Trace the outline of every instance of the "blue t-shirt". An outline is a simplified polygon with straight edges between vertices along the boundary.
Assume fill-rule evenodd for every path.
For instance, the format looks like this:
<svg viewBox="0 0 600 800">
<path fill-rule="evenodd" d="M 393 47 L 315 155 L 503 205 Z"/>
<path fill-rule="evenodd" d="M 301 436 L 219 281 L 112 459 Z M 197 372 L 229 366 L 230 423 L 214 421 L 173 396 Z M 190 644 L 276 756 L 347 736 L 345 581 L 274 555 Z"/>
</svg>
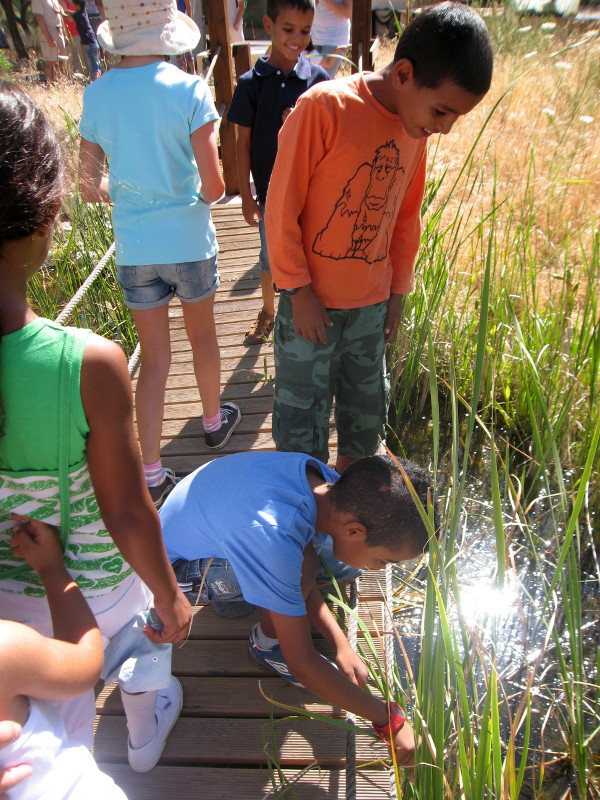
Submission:
<svg viewBox="0 0 600 800">
<path fill-rule="evenodd" d="M 325 80 L 329 80 L 329 76 L 323 68 L 313 64 L 303 57 L 299 59 L 292 71 L 286 77 L 282 71 L 268 63 L 266 57 L 261 57 L 257 61 L 253 69 L 241 76 L 236 87 L 227 115 L 228 121 L 252 129 L 251 140 L 251 169 L 259 202 L 264 203 L 271 174 L 277 153 L 278 134 L 282 124 L 282 115 L 285 108 L 293 107 L 300 96 L 313 85 Z"/>
<path fill-rule="evenodd" d="M 100 145 L 109 158 L 109 193 L 114 206 L 112 217 L 116 243 L 116 263 L 124 266 L 177 263 L 208 259 L 217 253 L 217 242 L 209 206 L 200 198 L 200 180 L 189 137 L 194 131 L 218 118 L 209 88 L 201 77 L 188 75 L 172 64 L 157 62 L 143 67 L 112 69 L 85 89 L 80 127 L 82 138 Z"/>
<path fill-rule="evenodd" d="M 324 464 L 305 454 L 280 452 L 266 453 L 253 452 L 229 455 L 207 463 L 178 483 L 160 510 L 160 515 L 166 550 L 171 562 L 213 557 L 230 560 L 246 601 L 275 612 L 291 616 L 303 616 L 306 612 L 300 588 L 304 547 L 316 536 L 322 538 L 315 530 L 317 509 L 306 475 L 307 464 L 314 465 L 327 483 L 334 483 L 340 475 Z"/>
</svg>

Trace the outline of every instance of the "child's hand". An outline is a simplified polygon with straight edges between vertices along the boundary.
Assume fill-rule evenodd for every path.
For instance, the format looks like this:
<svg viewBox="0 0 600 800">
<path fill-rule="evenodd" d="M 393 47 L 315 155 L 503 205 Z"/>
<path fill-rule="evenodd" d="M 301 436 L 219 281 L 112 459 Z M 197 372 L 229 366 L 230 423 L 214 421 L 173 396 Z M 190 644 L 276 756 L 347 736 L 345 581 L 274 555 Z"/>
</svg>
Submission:
<svg viewBox="0 0 600 800">
<path fill-rule="evenodd" d="M 15 556 L 25 559 L 34 570 L 40 575 L 49 570 L 63 565 L 63 556 L 58 533 L 56 529 L 42 522 L 12 513 L 12 517 L 17 523 L 14 528 L 11 543 Z"/>
<path fill-rule="evenodd" d="M 409 768 L 414 767 L 416 748 L 414 731 L 411 725 L 406 721 L 401 729 L 394 735 L 392 744 L 394 748 L 398 766 Z"/>
<path fill-rule="evenodd" d="M 283 124 L 293 109 L 293 107 L 288 107 L 283 110 L 282 115 L 282 124 Z"/>
<path fill-rule="evenodd" d="M 396 294 L 391 294 L 388 303 L 386 317 L 384 323 L 384 335 L 386 344 L 392 341 L 395 336 L 403 315 L 403 305 L 404 295 Z"/>
<path fill-rule="evenodd" d="M 309 284 L 291 296 L 294 326 L 295 333 L 314 343 L 327 343 L 327 334 L 324 326 L 331 327 L 332 323 L 324 306 L 316 296 Z"/>
<path fill-rule="evenodd" d="M 28 764 L 21 764 L 9 767 L 0 770 L 0 800 L 9 800 L 8 792 L 32 774 L 32 767 Z M 21 734 L 21 726 L 12 721 L 6 720 L 0 723 L 0 748 L 6 747 L 18 739 Z"/>
<path fill-rule="evenodd" d="M 336 664 L 339 670 L 353 683 L 364 689 L 366 685 L 368 677 L 368 670 L 362 658 L 349 646 L 336 656 Z"/>
<path fill-rule="evenodd" d="M 242 198 L 242 210 L 245 221 L 252 227 L 258 227 L 259 221 L 262 221 L 262 214 L 258 204 L 254 198 Z"/>
</svg>

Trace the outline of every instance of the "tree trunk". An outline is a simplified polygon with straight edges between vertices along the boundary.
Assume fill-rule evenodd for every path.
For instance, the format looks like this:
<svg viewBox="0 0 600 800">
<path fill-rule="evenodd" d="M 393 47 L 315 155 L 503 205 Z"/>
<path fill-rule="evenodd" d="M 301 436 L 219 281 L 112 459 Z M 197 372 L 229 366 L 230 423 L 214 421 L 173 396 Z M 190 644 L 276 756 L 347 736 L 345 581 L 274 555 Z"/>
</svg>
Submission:
<svg viewBox="0 0 600 800">
<path fill-rule="evenodd" d="M 22 38 L 17 24 L 17 20 L 14 9 L 12 4 L 12 0 L 0 0 L 0 4 L 1 4 L 6 16 L 8 29 L 16 52 L 19 59 L 28 59 L 28 54 Z"/>
</svg>

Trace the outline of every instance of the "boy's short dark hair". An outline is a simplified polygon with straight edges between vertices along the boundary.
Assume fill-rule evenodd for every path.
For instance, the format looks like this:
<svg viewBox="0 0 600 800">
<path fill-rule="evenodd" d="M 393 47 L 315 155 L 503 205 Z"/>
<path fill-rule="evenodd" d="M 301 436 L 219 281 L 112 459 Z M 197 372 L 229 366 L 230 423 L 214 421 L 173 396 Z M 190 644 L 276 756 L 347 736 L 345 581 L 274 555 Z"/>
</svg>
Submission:
<svg viewBox="0 0 600 800">
<path fill-rule="evenodd" d="M 424 88 L 437 88 L 442 82 L 449 80 L 474 95 L 483 95 L 490 89 L 493 66 L 493 55 L 489 35 L 484 21 L 476 11 L 463 3 L 445 2 L 428 8 L 414 17 L 401 35 L 394 56 L 394 63 L 402 59 L 409 59 L 413 66 L 415 81 Z"/>
<path fill-rule="evenodd" d="M 393 459 L 388 456 L 372 456 L 359 459 L 351 464 L 331 487 L 329 497 L 336 510 L 354 515 L 367 528 L 367 544 L 372 547 L 381 546 L 397 549 L 408 543 L 413 545 L 415 555 L 427 549 L 429 534 L 402 474 Z M 428 493 L 433 488 L 429 474 L 413 462 L 398 457 L 397 461 L 401 465 L 423 506 L 427 511 Z M 440 526 L 435 513 L 435 530 Z"/>
<path fill-rule="evenodd" d="M 315 0 L 267 0 L 266 11 L 266 15 L 274 22 L 279 14 L 285 9 L 292 8 L 304 12 L 315 11 Z"/>
</svg>

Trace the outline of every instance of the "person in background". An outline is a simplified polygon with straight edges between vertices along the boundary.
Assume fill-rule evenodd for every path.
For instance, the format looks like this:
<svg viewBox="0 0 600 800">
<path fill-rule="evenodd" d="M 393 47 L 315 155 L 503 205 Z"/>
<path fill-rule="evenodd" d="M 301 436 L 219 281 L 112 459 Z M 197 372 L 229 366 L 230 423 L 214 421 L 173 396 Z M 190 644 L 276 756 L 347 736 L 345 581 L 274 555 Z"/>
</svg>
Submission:
<svg viewBox="0 0 600 800">
<path fill-rule="evenodd" d="M 345 55 L 350 41 L 350 30 L 352 10 L 352 0 L 316 0 L 315 17 L 312 30 L 312 41 L 317 51 L 323 54 L 321 65 L 328 73 L 331 78 L 335 78 L 337 72 L 342 62 L 337 56 Z"/>
<path fill-rule="evenodd" d="M 66 39 L 70 52 L 69 61 L 70 73 L 81 72 L 84 68 L 85 61 L 82 49 L 79 30 L 72 16 L 72 12 L 75 11 L 75 7 L 70 0 L 59 0 L 63 10 L 63 15 Z"/>
<path fill-rule="evenodd" d="M 245 10 L 246 4 L 245 0 L 226 0 L 229 26 L 230 44 L 240 43 L 244 41 L 243 22 L 243 17 Z"/>
<path fill-rule="evenodd" d="M 245 335 L 245 344 L 265 343 L 273 328 L 275 316 L 275 298 L 269 264 L 263 218 L 268 184 L 277 152 L 277 141 L 280 128 L 300 95 L 313 85 L 329 78 L 325 71 L 300 55 L 309 42 L 314 10 L 314 0 L 268 0 L 263 24 L 271 42 L 270 56 L 258 58 L 255 67 L 239 79 L 227 115 L 228 120 L 236 124 L 237 136 L 237 165 L 244 218 L 249 225 L 259 227 L 261 246 L 259 259 L 262 299 L 262 308 L 257 318 Z M 250 185 L 252 172 L 257 193 L 256 200 L 252 195 Z"/>
<path fill-rule="evenodd" d="M 101 76 L 99 56 L 99 46 L 94 32 L 91 26 L 86 10 L 86 0 L 73 0 L 75 5 L 74 10 L 68 12 L 72 18 L 77 28 L 87 67 L 91 81 L 95 80 Z"/>
<path fill-rule="evenodd" d="M 39 28 L 39 41 L 43 58 L 45 63 L 45 75 L 48 83 L 54 82 L 60 73 L 59 58 L 66 55 L 66 42 L 61 9 L 58 0 L 32 0 L 32 10 Z"/>
<path fill-rule="evenodd" d="M 97 34 L 97 30 L 104 17 L 104 8 L 102 0 L 88 0 L 86 6 L 86 10 L 90 23 L 95 35 Z"/>
<path fill-rule="evenodd" d="M 188 51 L 184 53 L 176 56 L 177 63 L 180 69 L 189 74 L 196 74 L 195 62 L 192 51 Z M 177 0 L 177 7 L 178 11 L 190 17 L 192 16 L 190 0 Z"/>
</svg>

